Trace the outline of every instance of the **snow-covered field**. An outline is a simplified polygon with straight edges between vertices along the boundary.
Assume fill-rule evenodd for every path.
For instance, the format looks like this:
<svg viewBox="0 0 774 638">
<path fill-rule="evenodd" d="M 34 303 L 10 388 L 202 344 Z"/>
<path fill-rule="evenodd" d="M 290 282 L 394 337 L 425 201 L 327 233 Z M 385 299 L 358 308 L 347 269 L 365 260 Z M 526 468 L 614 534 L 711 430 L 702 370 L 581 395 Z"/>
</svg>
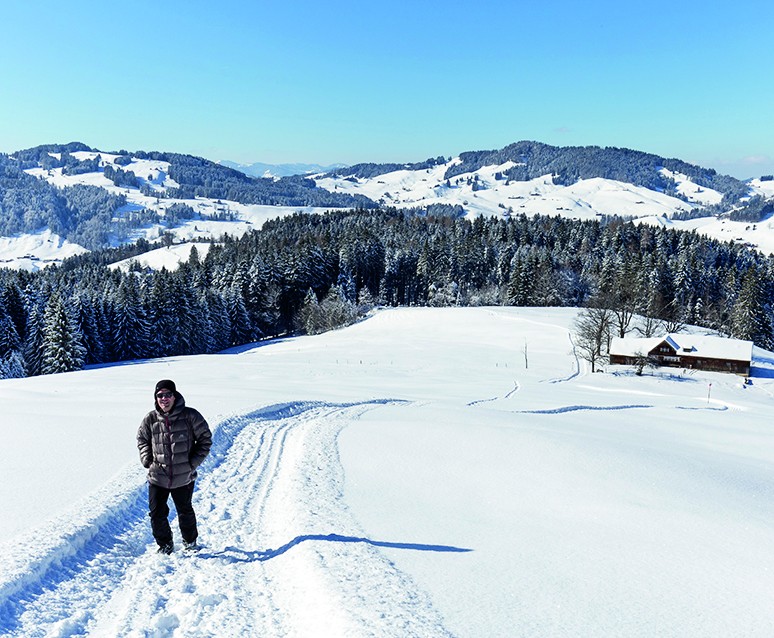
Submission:
<svg viewBox="0 0 774 638">
<path fill-rule="evenodd" d="M 751 385 L 732 375 L 663 371 L 638 378 L 623 366 L 594 375 L 574 356 L 569 328 L 575 311 L 567 309 L 415 309 L 388 309 L 353 327 L 318 336 L 288 339 L 224 354 L 139 362 L 48 377 L 0 381 L 0 428 L 5 458 L 0 470 L 0 634 L 12 636 L 465 636 L 587 636 L 762 637 L 774 636 L 774 427 L 774 355 L 757 350 Z M 141 418 L 152 406 L 152 388 L 159 378 L 173 378 L 189 404 L 205 413 L 215 433 L 213 451 L 201 470 L 195 500 L 204 548 L 196 555 L 155 555 L 145 507 L 144 470 L 139 466 L 134 437 Z"/>
<path fill-rule="evenodd" d="M 0 267 L 31 271 L 37 271 L 51 264 L 60 263 L 63 259 L 87 252 L 85 248 L 64 239 L 48 229 L 42 229 L 39 233 L 20 234 L 12 237 L 0 237 Z"/>
</svg>

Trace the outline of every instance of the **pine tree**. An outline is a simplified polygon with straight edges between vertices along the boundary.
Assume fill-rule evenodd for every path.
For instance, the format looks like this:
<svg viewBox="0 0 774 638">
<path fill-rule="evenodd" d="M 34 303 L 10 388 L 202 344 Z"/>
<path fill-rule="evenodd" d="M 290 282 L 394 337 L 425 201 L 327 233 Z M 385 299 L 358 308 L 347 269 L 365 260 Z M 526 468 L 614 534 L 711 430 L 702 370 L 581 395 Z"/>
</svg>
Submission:
<svg viewBox="0 0 774 638">
<path fill-rule="evenodd" d="M 521 250 L 514 256 L 511 266 L 511 274 L 507 290 L 507 297 L 509 305 L 520 306 L 527 306 L 534 305 L 533 293 L 536 280 L 537 266 L 534 254 L 531 250 L 525 257 Z"/>
<path fill-rule="evenodd" d="M 51 374 L 74 371 L 82 369 L 85 358 L 85 349 L 82 343 L 82 337 L 78 329 L 77 322 L 69 316 L 66 308 L 59 295 L 55 294 L 49 300 L 44 315 L 43 343 L 41 361 L 41 374 Z"/>
<path fill-rule="evenodd" d="M 42 374 L 42 356 L 44 341 L 44 316 L 42 308 L 36 303 L 33 303 L 29 311 L 26 331 L 27 335 L 24 346 L 24 360 L 26 364 L 27 373 L 31 376 Z"/>
<path fill-rule="evenodd" d="M 6 312 L 1 297 L 0 300 L 0 378 L 16 378 L 26 376 L 21 341 L 19 337 L 14 323 Z"/>
<path fill-rule="evenodd" d="M 317 297 L 313 290 L 309 288 L 306 293 L 302 306 L 299 311 L 298 316 L 298 327 L 306 333 L 311 335 L 318 334 L 324 331 L 322 315 Z"/>
<path fill-rule="evenodd" d="M 231 325 L 225 302 L 222 296 L 211 291 L 206 293 L 207 303 L 209 310 L 210 322 L 212 333 L 212 351 L 219 351 L 229 347 L 231 334 Z"/>
<path fill-rule="evenodd" d="M 5 307 L 0 297 L 0 358 L 4 357 L 12 351 L 17 351 L 21 350 L 21 342 L 15 325 L 11 318 L 6 311 Z"/>
<path fill-rule="evenodd" d="M 19 338 L 23 341 L 26 337 L 26 328 L 27 314 L 24 304 L 24 296 L 16 282 L 11 281 L 4 286 L 0 295 L 0 300 L 13 323 Z"/>
<path fill-rule="evenodd" d="M 178 323 L 175 333 L 169 335 L 173 342 L 173 354 L 189 355 L 202 353 L 198 347 L 199 332 L 201 327 L 197 301 L 195 292 L 190 284 L 190 280 L 178 273 L 172 276 L 172 284 L 170 296 L 162 302 L 164 312 L 176 314 Z"/>
<path fill-rule="evenodd" d="M 731 322 L 732 334 L 735 338 L 752 341 L 757 345 L 770 351 L 774 342 L 772 331 L 772 324 L 770 314 L 764 303 L 763 284 L 757 269 L 751 268 L 743 275 L 741 290 L 731 313 Z"/>
<path fill-rule="evenodd" d="M 114 304 L 115 322 L 113 329 L 113 346 L 116 357 L 120 360 L 129 360 L 145 358 L 150 353 L 148 326 L 141 302 L 139 290 L 135 276 L 131 274 L 123 278 L 116 295 Z"/>
<path fill-rule="evenodd" d="M 74 311 L 82 337 L 84 346 L 86 350 L 86 364 L 102 363 L 105 359 L 105 355 L 104 348 L 94 311 L 94 307 L 92 300 L 83 295 L 79 295 L 73 299 Z"/>
<path fill-rule="evenodd" d="M 250 342 L 253 337 L 250 321 L 241 293 L 238 289 L 232 288 L 229 292 L 226 298 L 226 305 L 230 328 L 230 341 L 229 345 L 241 345 Z"/>
<path fill-rule="evenodd" d="M 172 294 L 171 276 L 166 270 L 154 276 L 153 283 L 148 294 L 147 315 L 149 334 L 148 344 L 149 356 L 154 357 L 162 357 L 172 355 L 175 351 L 176 335 L 179 329 L 178 313 L 172 310 L 173 304 L 171 304 Z"/>
<path fill-rule="evenodd" d="M 7 356 L 0 361 L 0 378 L 23 378 L 27 376 L 27 374 L 24 360 L 21 352 L 15 351 L 11 351 Z"/>
</svg>

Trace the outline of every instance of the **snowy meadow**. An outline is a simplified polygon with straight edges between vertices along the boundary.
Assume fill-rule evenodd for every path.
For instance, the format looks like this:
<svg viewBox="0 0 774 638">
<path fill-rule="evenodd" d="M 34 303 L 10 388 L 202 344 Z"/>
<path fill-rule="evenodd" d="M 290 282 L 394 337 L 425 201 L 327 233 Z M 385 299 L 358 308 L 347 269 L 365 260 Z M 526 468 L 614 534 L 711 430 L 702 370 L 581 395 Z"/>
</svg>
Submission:
<svg viewBox="0 0 774 638">
<path fill-rule="evenodd" d="M 661 369 L 639 377 L 622 365 L 593 375 L 572 350 L 572 309 L 491 308 L 387 309 L 354 326 L 317 336 L 285 339 L 220 354 L 135 362 L 66 374 L 0 381 L 0 431 L 6 452 L 0 475 L 0 636 L 358 636 L 561 637 L 636 636 L 769 637 L 774 635 L 774 435 L 774 354 L 756 349 L 750 385 L 734 375 Z M 146 511 L 144 475 L 134 438 L 142 416 L 153 407 L 152 387 L 161 378 L 173 378 L 188 404 L 205 414 L 215 435 L 212 453 L 201 469 L 194 498 L 203 548 L 196 554 L 156 555 Z"/>
</svg>

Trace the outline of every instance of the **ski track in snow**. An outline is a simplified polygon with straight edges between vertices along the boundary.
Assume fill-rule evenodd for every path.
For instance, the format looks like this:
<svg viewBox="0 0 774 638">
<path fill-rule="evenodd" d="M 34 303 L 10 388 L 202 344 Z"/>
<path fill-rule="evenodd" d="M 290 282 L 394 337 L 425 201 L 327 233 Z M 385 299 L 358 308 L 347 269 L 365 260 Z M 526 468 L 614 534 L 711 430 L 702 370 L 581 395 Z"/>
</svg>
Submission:
<svg viewBox="0 0 774 638">
<path fill-rule="evenodd" d="M 106 513 L 53 544 L 46 556 L 35 558 L 0 580 L 0 634 L 7 636 L 202 636 L 226 635 L 323 636 L 450 636 L 428 596 L 384 556 L 379 547 L 438 552 L 470 551 L 462 548 L 367 539 L 342 500 L 344 475 L 338 456 L 337 438 L 342 429 L 366 411 L 395 401 L 384 400 L 353 404 L 301 403 L 273 406 L 227 420 L 216 429 L 213 450 L 200 471 L 194 502 L 199 522 L 201 550 L 189 555 L 178 548 L 172 556 L 156 555 L 147 515 L 145 486 L 132 490 Z M 177 545 L 181 543 L 175 520 L 171 522 Z"/>
<path fill-rule="evenodd" d="M 497 401 L 501 399 L 507 399 L 520 390 L 520 385 L 518 381 L 514 381 L 514 387 L 510 390 L 502 397 L 496 396 L 491 398 L 475 400 L 467 403 L 468 407 L 474 406 L 479 404 Z"/>
<path fill-rule="evenodd" d="M 527 414 L 560 414 L 569 412 L 586 410 L 595 411 L 609 411 L 635 409 L 651 408 L 655 407 L 651 405 L 633 404 L 631 405 L 603 406 L 583 405 L 564 406 L 555 408 L 528 410 L 513 411 L 516 413 Z"/>
<path fill-rule="evenodd" d="M 573 361 L 573 370 L 568 376 L 552 379 L 547 382 L 549 383 L 563 383 L 576 378 L 581 375 L 581 365 L 572 333 L 568 330 L 565 329 L 567 338 L 568 338 L 570 344 Z"/>
</svg>

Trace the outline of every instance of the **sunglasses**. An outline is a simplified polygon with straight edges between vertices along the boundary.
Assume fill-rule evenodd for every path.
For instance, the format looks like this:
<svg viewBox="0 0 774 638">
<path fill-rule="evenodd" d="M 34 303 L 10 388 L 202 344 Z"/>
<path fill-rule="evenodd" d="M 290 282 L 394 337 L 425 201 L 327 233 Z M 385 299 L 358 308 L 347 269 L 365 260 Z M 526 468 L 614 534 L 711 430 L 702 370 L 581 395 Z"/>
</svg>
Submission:
<svg viewBox="0 0 774 638">
<path fill-rule="evenodd" d="M 161 392 L 156 394 L 156 398 L 159 399 L 169 399 L 173 397 L 173 393 L 167 392 Z"/>
</svg>

